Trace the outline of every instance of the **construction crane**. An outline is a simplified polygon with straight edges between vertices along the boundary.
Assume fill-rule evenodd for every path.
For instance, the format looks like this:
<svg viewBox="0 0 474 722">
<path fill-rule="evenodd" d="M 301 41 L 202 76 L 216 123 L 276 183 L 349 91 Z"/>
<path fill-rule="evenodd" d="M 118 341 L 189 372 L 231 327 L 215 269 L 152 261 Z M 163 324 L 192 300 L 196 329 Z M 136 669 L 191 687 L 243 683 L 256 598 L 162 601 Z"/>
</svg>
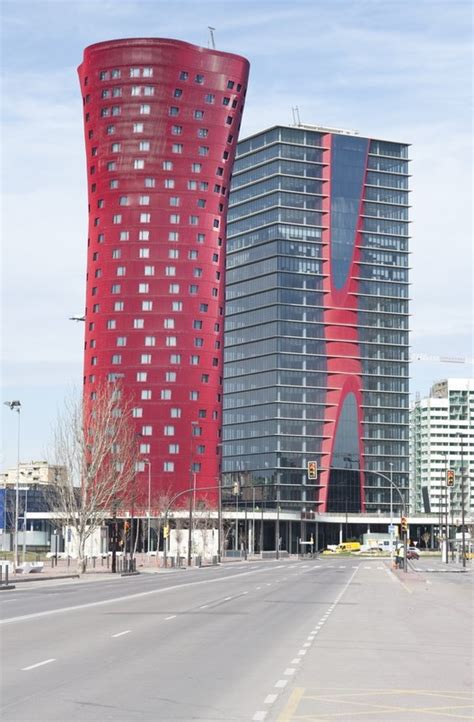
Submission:
<svg viewBox="0 0 474 722">
<path fill-rule="evenodd" d="M 210 37 L 209 39 L 208 46 L 212 47 L 212 49 L 215 49 L 216 48 L 215 44 L 214 35 L 215 27 L 209 26 L 208 27 Z"/>
<path fill-rule="evenodd" d="M 466 357 L 460 357 L 440 356 L 428 355 L 420 353 L 411 353 L 410 356 L 410 361 L 423 361 L 443 363 L 460 364 L 465 364 L 470 365 L 474 364 L 474 358 Z"/>
</svg>

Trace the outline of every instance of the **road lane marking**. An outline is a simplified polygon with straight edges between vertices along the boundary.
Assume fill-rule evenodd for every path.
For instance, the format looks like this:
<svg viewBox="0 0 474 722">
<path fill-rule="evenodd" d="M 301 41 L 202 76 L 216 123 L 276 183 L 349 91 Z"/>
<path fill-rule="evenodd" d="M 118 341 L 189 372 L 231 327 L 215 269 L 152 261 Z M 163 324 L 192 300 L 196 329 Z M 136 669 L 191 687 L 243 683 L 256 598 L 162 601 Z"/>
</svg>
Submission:
<svg viewBox="0 0 474 722">
<path fill-rule="evenodd" d="M 258 586 L 257 585 L 256 590 L 259 590 L 263 587 L 259 586 Z"/>
<path fill-rule="evenodd" d="M 305 690 L 305 688 L 295 688 L 291 693 L 287 704 L 281 714 L 278 718 L 278 722 L 289 722 L 295 718 L 295 714 L 302 698 Z"/>
<path fill-rule="evenodd" d="M 270 570 L 264 568 L 248 571 L 229 574 L 225 576 L 212 579 L 200 580 L 171 585 L 166 587 L 139 592 L 132 594 L 115 597 L 108 599 L 53 609 L 0 620 L 0 625 L 8 624 L 27 621 L 56 614 L 77 611 L 94 607 L 124 602 L 156 594 L 164 593 L 181 589 L 185 590 L 190 587 L 199 585 L 219 583 L 240 577 L 252 575 Z M 108 583 L 113 580 L 107 580 Z"/>
<path fill-rule="evenodd" d="M 253 721 L 258 722 L 261 720 L 264 720 L 267 714 L 267 712 L 265 711 L 259 711 L 255 713 L 252 719 Z"/>
<path fill-rule="evenodd" d="M 302 646 L 307 648 L 311 646 L 312 645 L 308 642 L 307 642 L 303 644 L 304 645 Z"/>
<path fill-rule="evenodd" d="M 229 597 L 224 598 L 224 601 L 228 601 L 232 600 L 232 597 L 231 596 Z"/>
<path fill-rule="evenodd" d="M 131 632 L 131 630 L 126 630 L 121 632 L 120 632 L 116 634 L 111 635 L 113 639 L 114 638 L 120 637 L 127 634 Z"/>
<path fill-rule="evenodd" d="M 299 656 L 303 656 L 306 655 L 307 651 L 306 649 L 300 649 L 298 653 Z"/>
<path fill-rule="evenodd" d="M 45 665 L 53 662 L 57 660 L 55 658 L 51 658 L 46 660 L 45 660 L 26 667 L 21 670 L 22 671 L 28 671 Z"/>
<path fill-rule="evenodd" d="M 287 685 L 288 681 L 289 680 L 283 679 L 276 681 L 275 685 L 275 688 L 283 688 Z"/>
<path fill-rule="evenodd" d="M 270 705 L 274 703 L 278 696 L 279 695 L 273 694 L 268 694 L 264 701 L 264 704 L 268 704 Z"/>
<path fill-rule="evenodd" d="M 171 615 L 167 617 L 166 616 L 165 621 L 171 620 L 175 618 L 176 618 L 177 615 Z"/>
<path fill-rule="evenodd" d="M 199 607 L 200 609 L 204 609 L 208 607 L 210 605 L 206 604 L 204 605 L 203 605 Z"/>
<path fill-rule="evenodd" d="M 294 675 L 296 671 L 295 668 L 287 668 L 286 670 L 285 668 L 284 674 L 285 676 L 289 676 Z"/>
<path fill-rule="evenodd" d="M 291 661 L 291 664 L 299 664 L 301 661 L 302 660 L 297 657 L 295 658 Z"/>
</svg>

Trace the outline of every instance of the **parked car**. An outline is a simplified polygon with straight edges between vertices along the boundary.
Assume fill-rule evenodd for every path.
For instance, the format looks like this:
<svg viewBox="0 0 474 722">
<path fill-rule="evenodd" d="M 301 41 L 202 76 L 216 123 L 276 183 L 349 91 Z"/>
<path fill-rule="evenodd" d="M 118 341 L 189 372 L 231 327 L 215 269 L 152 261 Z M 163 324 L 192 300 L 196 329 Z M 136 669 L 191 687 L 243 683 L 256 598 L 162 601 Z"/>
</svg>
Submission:
<svg viewBox="0 0 474 722">
<path fill-rule="evenodd" d="M 418 549 L 415 547 L 409 547 L 408 550 L 407 555 L 407 559 L 413 559 L 418 560 L 420 555 Z"/>
</svg>

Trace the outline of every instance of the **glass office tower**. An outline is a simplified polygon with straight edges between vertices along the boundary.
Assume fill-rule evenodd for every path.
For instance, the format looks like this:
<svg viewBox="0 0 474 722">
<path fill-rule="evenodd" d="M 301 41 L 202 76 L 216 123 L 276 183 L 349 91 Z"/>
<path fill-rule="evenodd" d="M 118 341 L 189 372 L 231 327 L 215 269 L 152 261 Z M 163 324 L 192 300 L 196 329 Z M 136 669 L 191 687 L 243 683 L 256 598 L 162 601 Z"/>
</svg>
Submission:
<svg viewBox="0 0 474 722">
<path fill-rule="evenodd" d="M 301 125 L 293 127 L 276 126 L 240 141 L 234 167 L 228 218 L 226 297 L 223 457 L 224 485 L 237 492 L 236 482 L 266 506 L 312 512 L 388 512 L 392 486 L 408 491 L 408 238 L 408 145 L 364 138 L 354 133 Z M 317 462 L 317 477 L 308 474 L 308 463 Z"/>
</svg>

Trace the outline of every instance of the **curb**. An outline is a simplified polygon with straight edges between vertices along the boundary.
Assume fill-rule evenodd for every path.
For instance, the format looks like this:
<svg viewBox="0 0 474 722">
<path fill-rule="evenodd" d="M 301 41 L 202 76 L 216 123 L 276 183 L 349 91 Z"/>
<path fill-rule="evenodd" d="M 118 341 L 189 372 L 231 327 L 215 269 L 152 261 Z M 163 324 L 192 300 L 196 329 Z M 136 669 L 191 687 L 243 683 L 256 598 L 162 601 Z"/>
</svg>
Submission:
<svg viewBox="0 0 474 722">
<path fill-rule="evenodd" d="M 6 590 L 10 590 L 15 589 L 15 585 L 11 584 L 7 584 L 9 585 L 0 585 L 0 591 Z"/>
<path fill-rule="evenodd" d="M 26 583 L 46 581 L 52 581 L 66 579 L 76 579 L 80 578 L 80 574 L 70 574 L 72 575 L 67 575 L 49 576 L 45 577 L 35 576 L 27 577 L 19 579 L 20 578 L 15 578 L 15 583 Z"/>
</svg>

